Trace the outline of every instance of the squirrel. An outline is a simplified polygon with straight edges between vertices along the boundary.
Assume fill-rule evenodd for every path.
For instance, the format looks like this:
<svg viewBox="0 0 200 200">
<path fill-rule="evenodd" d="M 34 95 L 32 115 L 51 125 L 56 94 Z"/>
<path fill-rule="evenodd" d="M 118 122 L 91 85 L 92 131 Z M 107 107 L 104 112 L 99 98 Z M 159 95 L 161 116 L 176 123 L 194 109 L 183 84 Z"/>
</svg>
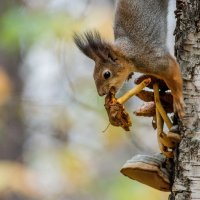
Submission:
<svg viewBox="0 0 200 200">
<path fill-rule="evenodd" d="M 185 106 L 182 91 L 183 83 L 179 64 L 177 62 L 174 57 L 170 54 L 166 45 L 167 25 L 167 18 L 168 0 L 118 0 L 116 6 L 114 24 L 114 41 L 113 43 L 103 40 L 98 31 L 89 31 L 81 35 L 75 33 L 74 38 L 75 43 L 84 54 L 95 61 L 95 66 L 93 75 L 98 93 L 101 96 L 108 94 L 112 86 L 117 92 L 127 79 L 131 77 L 134 72 L 138 72 L 154 76 L 159 79 L 163 80 L 171 91 L 173 98 L 174 111 L 176 112 L 181 119 L 184 115 L 184 108 Z"/>
</svg>

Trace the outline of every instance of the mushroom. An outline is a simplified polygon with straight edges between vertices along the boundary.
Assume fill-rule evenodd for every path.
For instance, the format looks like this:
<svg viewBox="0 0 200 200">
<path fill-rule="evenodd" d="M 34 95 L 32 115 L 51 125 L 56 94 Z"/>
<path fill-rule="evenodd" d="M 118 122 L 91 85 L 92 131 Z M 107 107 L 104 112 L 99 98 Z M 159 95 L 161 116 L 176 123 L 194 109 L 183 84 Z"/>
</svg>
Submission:
<svg viewBox="0 0 200 200">
<path fill-rule="evenodd" d="M 127 113 L 123 104 L 134 95 L 138 94 L 139 92 L 151 82 L 151 79 L 150 78 L 143 80 L 141 83 L 129 91 L 121 97 L 117 99 L 115 97 L 115 92 L 114 88 L 111 88 L 105 99 L 105 105 L 104 105 L 108 114 L 109 120 L 112 125 L 117 126 L 121 126 L 124 130 L 129 131 L 132 124 L 128 113 Z"/>
<path fill-rule="evenodd" d="M 121 173 L 126 176 L 132 179 L 149 186 L 162 191 L 169 192 L 171 188 L 171 186 L 168 169 L 167 169 L 162 166 L 167 166 L 166 163 L 167 162 L 166 157 L 161 154 L 157 154 L 153 155 L 137 155 L 132 158 L 132 159 L 127 161 L 121 169 Z"/>
</svg>

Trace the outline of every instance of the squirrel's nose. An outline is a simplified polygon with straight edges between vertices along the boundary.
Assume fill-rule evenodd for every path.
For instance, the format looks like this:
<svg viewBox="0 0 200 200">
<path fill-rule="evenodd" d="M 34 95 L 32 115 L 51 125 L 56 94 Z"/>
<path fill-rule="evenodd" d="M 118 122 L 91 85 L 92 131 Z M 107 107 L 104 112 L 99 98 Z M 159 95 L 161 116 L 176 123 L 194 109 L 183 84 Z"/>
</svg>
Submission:
<svg viewBox="0 0 200 200">
<path fill-rule="evenodd" d="M 107 94 L 103 91 L 98 91 L 99 96 L 103 96 Z"/>
</svg>

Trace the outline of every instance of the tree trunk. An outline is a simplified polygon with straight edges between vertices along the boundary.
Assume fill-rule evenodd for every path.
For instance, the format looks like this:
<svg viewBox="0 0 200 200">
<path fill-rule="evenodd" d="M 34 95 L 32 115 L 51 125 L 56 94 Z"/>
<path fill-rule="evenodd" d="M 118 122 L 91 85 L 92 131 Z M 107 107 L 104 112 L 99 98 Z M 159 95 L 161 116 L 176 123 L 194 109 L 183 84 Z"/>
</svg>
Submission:
<svg viewBox="0 0 200 200">
<path fill-rule="evenodd" d="M 177 22 L 177 26 L 175 32 L 176 38 L 175 53 L 178 61 L 181 67 L 184 82 L 184 86 L 183 90 L 186 107 L 185 111 L 186 115 L 183 120 L 180 124 L 180 128 L 181 132 L 183 138 L 176 152 L 175 162 L 175 166 L 174 183 L 172 188 L 172 192 L 170 196 L 171 200 L 194 200 L 200 199 L 200 0 L 177 0 L 177 8 L 176 12 Z"/>
</svg>

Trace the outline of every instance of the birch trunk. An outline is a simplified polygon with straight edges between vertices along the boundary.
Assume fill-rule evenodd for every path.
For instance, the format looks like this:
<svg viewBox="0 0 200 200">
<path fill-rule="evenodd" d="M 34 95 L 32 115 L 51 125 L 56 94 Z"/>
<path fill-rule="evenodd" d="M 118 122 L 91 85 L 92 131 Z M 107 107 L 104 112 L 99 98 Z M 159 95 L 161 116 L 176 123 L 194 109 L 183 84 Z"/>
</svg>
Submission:
<svg viewBox="0 0 200 200">
<path fill-rule="evenodd" d="M 177 26 L 175 31 L 176 37 L 175 53 L 178 61 L 181 67 L 184 81 L 184 97 L 186 105 L 186 115 L 184 119 L 180 124 L 180 128 L 183 138 L 176 152 L 175 162 L 175 166 L 174 183 L 172 188 L 172 192 L 169 199 L 174 200 L 194 200 L 200 199 L 200 0 L 177 0 L 177 8 L 176 12 L 177 22 Z"/>
</svg>

